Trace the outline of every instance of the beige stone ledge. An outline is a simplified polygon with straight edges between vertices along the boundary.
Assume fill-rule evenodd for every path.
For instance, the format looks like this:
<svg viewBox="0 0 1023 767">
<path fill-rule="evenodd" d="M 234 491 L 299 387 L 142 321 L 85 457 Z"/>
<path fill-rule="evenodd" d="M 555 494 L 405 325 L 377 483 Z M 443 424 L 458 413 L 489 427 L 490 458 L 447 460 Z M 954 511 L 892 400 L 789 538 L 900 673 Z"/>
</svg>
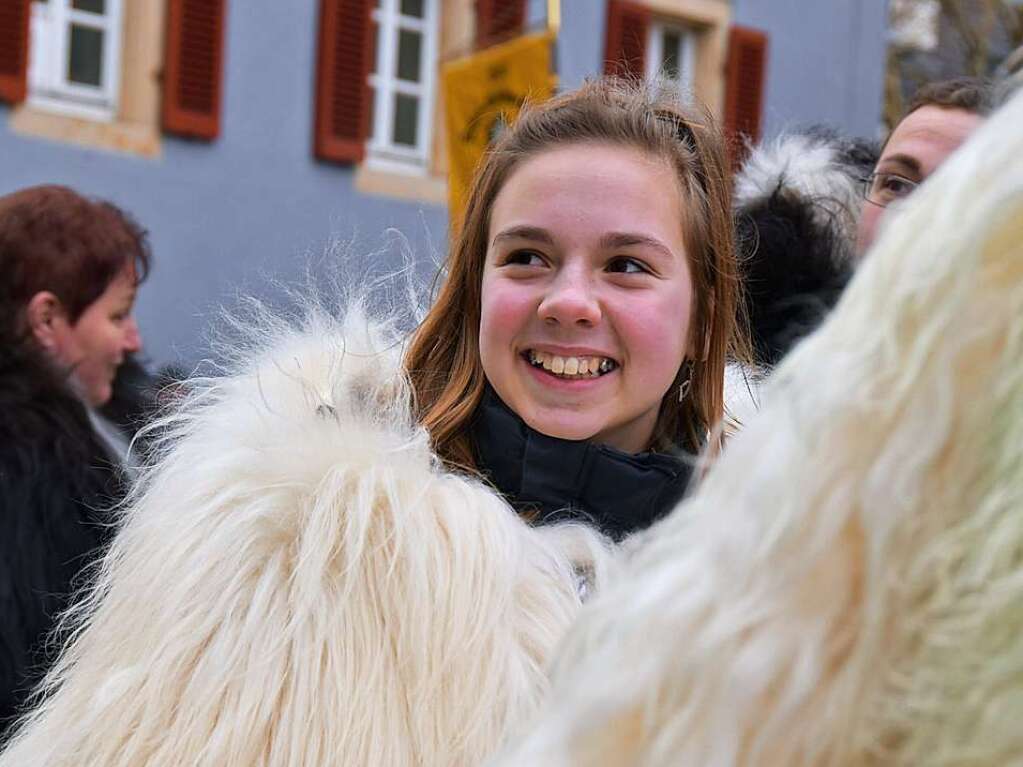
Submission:
<svg viewBox="0 0 1023 767">
<path fill-rule="evenodd" d="M 31 106 L 21 105 L 13 110 L 9 119 L 9 127 L 14 133 L 25 136 L 41 138 L 93 148 L 157 159 L 161 154 L 161 138 L 159 132 L 151 125 L 124 121 L 102 122 L 52 113 Z"/>
<path fill-rule="evenodd" d="M 683 18 L 698 23 L 716 25 L 728 24 L 731 14 L 730 3 L 725 0 L 645 0 L 643 4 L 656 14 L 671 17 Z"/>
<path fill-rule="evenodd" d="M 357 167 L 355 175 L 355 189 L 362 193 L 447 206 L 448 194 L 446 179 L 431 175 L 423 176 L 407 175 L 375 169 L 362 164 Z"/>
</svg>

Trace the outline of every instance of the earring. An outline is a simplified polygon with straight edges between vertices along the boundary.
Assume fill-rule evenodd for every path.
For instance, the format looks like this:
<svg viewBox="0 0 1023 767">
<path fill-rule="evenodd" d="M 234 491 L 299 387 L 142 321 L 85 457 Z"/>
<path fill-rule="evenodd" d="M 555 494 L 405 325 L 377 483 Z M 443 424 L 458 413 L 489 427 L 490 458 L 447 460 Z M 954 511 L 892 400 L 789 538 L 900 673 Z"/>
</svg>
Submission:
<svg viewBox="0 0 1023 767">
<path fill-rule="evenodd" d="M 683 402 L 690 392 L 692 381 L 692 366 L 691 362 L 687 361 L 683 364 L 685 369 L 684 376 L 684 380 L 679 384 L 678 402 Z"/>
</svg>

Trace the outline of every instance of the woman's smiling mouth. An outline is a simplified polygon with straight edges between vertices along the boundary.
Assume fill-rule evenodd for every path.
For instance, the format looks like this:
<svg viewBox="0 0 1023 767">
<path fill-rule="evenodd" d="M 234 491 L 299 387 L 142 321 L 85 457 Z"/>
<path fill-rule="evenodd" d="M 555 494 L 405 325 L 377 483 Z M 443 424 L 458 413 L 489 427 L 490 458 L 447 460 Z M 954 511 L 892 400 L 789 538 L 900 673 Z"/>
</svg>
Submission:
<svg viewBox="0 0 1023 767">
<path fill-rule="evenodd" d="M 534 349 L 530 349 L 523 353 L 524 359 L 535 368 L 542 370 L 560 379 L 573 380 L 596 379 L 616 369 L 618 365 L 613 359 L 601 356 L 563 356 Z"/>
</svg>

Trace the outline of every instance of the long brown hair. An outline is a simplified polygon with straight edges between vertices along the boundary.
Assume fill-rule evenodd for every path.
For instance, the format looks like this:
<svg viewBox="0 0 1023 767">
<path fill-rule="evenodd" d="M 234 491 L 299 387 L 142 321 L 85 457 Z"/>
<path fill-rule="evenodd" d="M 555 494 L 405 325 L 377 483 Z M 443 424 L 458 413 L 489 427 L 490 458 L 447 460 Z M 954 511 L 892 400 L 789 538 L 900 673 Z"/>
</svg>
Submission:
<svg viewBox="0 0 1023 767">
<path fill-rule="evenodd" d="M 577 90 L 523 109 L 517 121 L 502 134 L 478 168 L 461 223 L 453 231 L 446 280 L 422 324 L 414 333 L 405 358 L 418 417 L 431 436 L 436 452 L 449 466 L 473 471 L 477 467 L 468 428 L 484 392 L 485 380 L 479 350 L 482 281 L 492 205 L 507 178 L 524 160 L 554 147 L 582 143 L 602 143 L 634 148 L 673 164 L 683 191 L 683 229 L 695 295 L 689 332 L 695 334 L 696 359 L 683 363 L 670 390 L 663 398 L 650 448 L 664 449 L 674 445 L 696 453 L 724 418 L 723 387 L 726 359 L 744 346 L 737 319 L 739 280 L 734 251 L 729 184 L 721 136 L 711 117 L 683 107 L 677 95 L 662 88 L 607 78 L 588 82 Z M 680 404 L 677 392 L 689 374 L 689 393 Z"/>
</svg>

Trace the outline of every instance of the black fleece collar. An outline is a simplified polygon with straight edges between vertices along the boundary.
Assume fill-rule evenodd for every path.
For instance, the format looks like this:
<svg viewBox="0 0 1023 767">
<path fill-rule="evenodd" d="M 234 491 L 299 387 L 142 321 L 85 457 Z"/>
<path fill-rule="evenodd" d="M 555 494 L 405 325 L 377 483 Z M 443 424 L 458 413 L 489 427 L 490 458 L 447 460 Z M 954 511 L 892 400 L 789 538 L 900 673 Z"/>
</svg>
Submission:
<svg viewBox="0 0 1023 767">
<path fill-rule="evenodd" d="M 692 464 L 684 457 L 652 452 L 630 454 L 605 445 L 549 437 L 532 429 L 502 402 L 488 385 L 473 425 L 473 436 L 480 468 L 494 485 L 517 510 L 535 515 L 534 520 L 540 524 L 569 519 L 587 520 L 616 540 L 648 526 L 671 510 L 682 496 L 689 482 Z"/>
</svg>

